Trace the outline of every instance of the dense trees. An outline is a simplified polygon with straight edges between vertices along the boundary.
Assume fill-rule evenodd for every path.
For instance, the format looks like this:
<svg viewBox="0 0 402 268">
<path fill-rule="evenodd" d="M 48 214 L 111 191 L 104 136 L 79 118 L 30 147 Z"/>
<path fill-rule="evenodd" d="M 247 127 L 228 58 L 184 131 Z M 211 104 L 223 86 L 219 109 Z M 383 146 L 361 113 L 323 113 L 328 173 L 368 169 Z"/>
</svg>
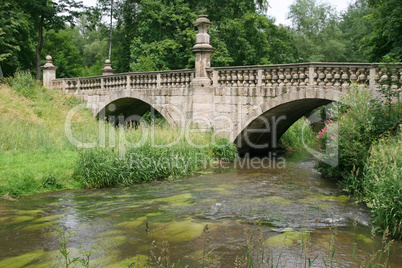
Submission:
<svg viewBox="0 0 402 268">
<path fill-rule="evenodd" d="M 205 13 L 214 24 L 209 29 L 212 44 L 216 49 L 211 58 L 212 66 L 242 65 L 320 61 L 381 61 L 385 55 L 396 59 L 402 55 L 402 25 L 400 15 L 402 11 L 402 2 L 395 0 L 357 0 L 351 3 L 348 9 L 340 14 L 330 4 L 316 0 L 297 0 L 290 6 L 289 15 L 292 26 L 276 26 L 274 20 L 265 15 L 268 7 L 268 0 L 217 0 L 213 1 L 177 0 L 98 0 L 98 7 L 80 8 L 81 2 L 70 0 L 34 0 L 30 1 L 18 0 L 0 0 L 0 74 L 11 75 L 18 69 L 29 69 L 39 77 L 45 54 L 52 54 L 60 77 L 98 75 L 108 54 L 111 30 L 113 35 L 111 60 L 114 68 L 119 72 L 186 68 L 193 67 L 194 57 L 190 49 L 194 45 L 196 29 L 192 24 L 199 14 Z M 113 28 L 110 18 L 113 13 Z"/>
</svg>

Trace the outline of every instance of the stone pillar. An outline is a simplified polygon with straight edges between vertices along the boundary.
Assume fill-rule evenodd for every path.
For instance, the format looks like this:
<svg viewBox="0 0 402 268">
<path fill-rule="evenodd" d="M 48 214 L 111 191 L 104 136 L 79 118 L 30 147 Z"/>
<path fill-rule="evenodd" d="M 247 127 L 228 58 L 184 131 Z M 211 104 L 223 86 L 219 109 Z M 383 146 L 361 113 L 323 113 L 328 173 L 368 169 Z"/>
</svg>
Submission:
<svg viewBox="0 0 402 268">
<path fill-rule="evenodd" d="M 208 76 L 206 69 L 210 67 L 210 57 L 211 53 L 215 50 L 210 44 L 210 38 L 207 32 L 207 28 L 212 24 L 209 20 L 206 15 L 199 15 L 198 19 L 194 22 L 194 26 L 198 27 L 198 32 L 196 36 L 196 43 L 191 49 L 195 54 L 195 77 L 192 81 L 192 85 L 199 86 L 211 86 L 211 80 Z"/>
<path fill-rule="evenodd" d="M 194 24 L 199 30 L 196 36 L 196 44 L 191 49 L 195 54 L 195 76 L 192 80 L 191 84 L 192 94 L 192 123 L 198 126 L 201 131 L 209 131 L 214 124 L 214 112 L 215 108 L 214 101 L 214 89 L 211 85 L 211 78 L 209 77 L 206 69 L 210 67 L 210 55 L 215 49 L 209 44 L 210 38 L 207 32 L 207 28 L 212 24 L 208 19 L 206 15 L 200 15 Z"/>
<path fill-rule="evenodd" d="M 45 65 L 41 67 L 43 71 L 43 85 L 46 87 L 51 88 L 53 87 L 52 82 L 52 80 L 56 79 L 56 71 L 58 67 L 54 66 L 52 62 L 52 57 L 49 55 L 46 56 L 46 61 Z"/>
<path fill-rule="evenodd" d="M 102 75 L 110 75 L 114 74 L 115 71 L 116 70 L 111 67 L 111 63 L 109 59 L 105 60 L 105 65 L 103 69 L 100 69 L 100 70 L 102 73 Z"/>
</svg>

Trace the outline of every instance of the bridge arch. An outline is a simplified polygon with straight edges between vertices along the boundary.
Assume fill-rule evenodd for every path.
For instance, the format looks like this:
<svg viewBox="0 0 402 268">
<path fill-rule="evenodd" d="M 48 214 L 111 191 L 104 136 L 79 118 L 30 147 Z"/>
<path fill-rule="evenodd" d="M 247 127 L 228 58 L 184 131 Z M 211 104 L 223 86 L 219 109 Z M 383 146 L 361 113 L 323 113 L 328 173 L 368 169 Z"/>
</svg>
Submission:
<svg viewBox="0 0 402 268">
<path fill-rule="evenodd" d="M 164 117 L 170 126 L 178 126 L 185 120 L 182 118 L 181 107 L 176 107 L 162 102 L 159 98 L 159 96 L 149 96 L 143 94 L 132 96 L 132 94 L 121 94 L 117 95 L 111 95 L 92 100 L 88 98 L 87 103 L 91 108 L 93 113 L 98 119 L 102 118 L 107 119 L 114 115 L 115 124 L 118 124 L 118 117 L 121 115 L 124 121 L 137 121 L 147 112 L 152 110 L 152 109 Z"/>
<path fill-rule="evenodd" d="M 238 148 L 240 155 L 248 153 L 253 155 L 264 154 L 268 151 L 276 149 L 280 138 L 287 130 L 294 123 L 299 119 L 316 108 L 334 102 L 339 101 L 339 98 L 343 93 L 338 90 L 332 89 L 321 89 L 313 88 L 313 92 L 301 94 L 294 94 L 301 91 L 290 91 L 282 95 L 265 101 L 259 105 L 259 107 L 244 120 L 244 124 L 240 123 L 235 136 L 234 142 Z"/>
</svg>

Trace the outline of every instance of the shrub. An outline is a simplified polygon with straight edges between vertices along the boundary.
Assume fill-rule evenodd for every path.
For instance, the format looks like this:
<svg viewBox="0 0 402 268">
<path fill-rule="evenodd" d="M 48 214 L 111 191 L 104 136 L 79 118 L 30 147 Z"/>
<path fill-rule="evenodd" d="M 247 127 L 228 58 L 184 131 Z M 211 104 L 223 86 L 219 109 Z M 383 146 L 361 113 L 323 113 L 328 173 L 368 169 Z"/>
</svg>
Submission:
<svg viewBox="0 0 402 268">
<path fill-rule="evenodd" d="M 216 142 L 211 144 L 213 156 L 221 160 L 227 161 L 231 161 L 235 160 L 238 156 L 237 151 L 237 149 L 234 143 L 230 142 L 227 138 L 221 138 L 216 141 Z"/>
<path fill-rule="evenodd" d="M 319 150 L 324 153 L 316 165 L 321 173 L 326 176 L 339 177 L 345 178 L 351 174 L 352 170 L 361 171 L 364 165 L 364 160 L 369 150 L 371 144 L 375 139 L 373 122 L 375 116 L 372 112 L 372 108 L 370 105 L 372 98 L 371 92 L 368 89 L 356 86 L 353 86 L 347 95 L 341 99 L 342 103 L 338 105 L 338 109 L 333 111 L 335 120 L 330 119 L 326 121 L 326 126 L 317 136 L 320 146 Z M 329 165 L 325 158 L 331 158 L 338 157 L 338 166 Z M 336 129 L 337 123 L 337 131 L 328 131 Z"/>
</svg>

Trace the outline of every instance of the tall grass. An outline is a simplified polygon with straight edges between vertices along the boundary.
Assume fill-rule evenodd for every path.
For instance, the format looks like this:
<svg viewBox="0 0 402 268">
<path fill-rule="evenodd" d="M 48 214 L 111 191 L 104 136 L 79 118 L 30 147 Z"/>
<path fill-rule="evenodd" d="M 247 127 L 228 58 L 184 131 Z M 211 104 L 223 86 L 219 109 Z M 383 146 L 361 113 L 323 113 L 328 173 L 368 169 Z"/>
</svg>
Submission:
<svg viewBox="0 0 402 268">
<path fill-rule="evenodd" d="M 368 157 L 364 174 L 363 186 L 364 192 L 364 198 L 363 198 L 372 211 L 375 225 L 384 232 L 388 227 L 390 233 L 398 239 L 402 239 L 402 131 L 400 131 L 398 136 L 388 139 L 383 138 L 371 148 L 369 157 Z"/>
</svg>

